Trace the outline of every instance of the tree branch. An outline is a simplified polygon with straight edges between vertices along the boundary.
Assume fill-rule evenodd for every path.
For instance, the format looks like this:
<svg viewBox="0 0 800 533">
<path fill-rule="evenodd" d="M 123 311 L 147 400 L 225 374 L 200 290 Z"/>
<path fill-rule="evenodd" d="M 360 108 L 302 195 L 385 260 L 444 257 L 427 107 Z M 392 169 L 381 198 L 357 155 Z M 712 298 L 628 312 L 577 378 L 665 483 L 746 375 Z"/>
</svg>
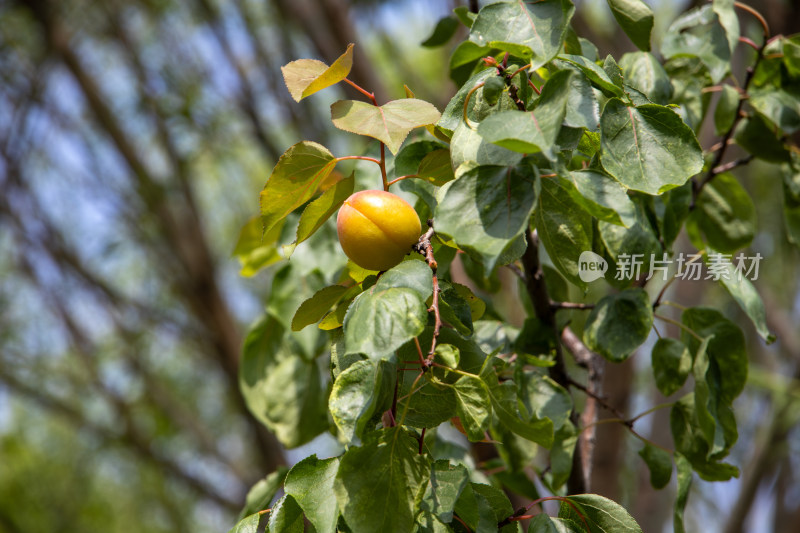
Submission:
<svg viewBox="0 0 800 533">
<path fill-rule="evenodd" d="M 522 258 L 526 290 L 532 302 L 537 318 L 545 325 L 551 328 L 556 339 L 556 352 L 555 365 L 549 368 L 550 377 L 565 389 L 569 387 L 570 379 L 567 373 L 562 349 L 555 317 L 555 311 L 552 307 L 545 282 L 543 270 L 540 263 L 538 248 L 539 241 L 537 232 L 528 230 L 526 235 L 527 239 L 527 246 Z M 587 493 L 588 485 L 586 474 L 584 454 L 581 446 L 577 446 L 573 455 L 573 464 L 568 483 L 568 492 L 573 494 Z M 577 427 L 578 425 L 577 414 L 574 410 L 571 416 L 572 423 Z"/>
</svg>

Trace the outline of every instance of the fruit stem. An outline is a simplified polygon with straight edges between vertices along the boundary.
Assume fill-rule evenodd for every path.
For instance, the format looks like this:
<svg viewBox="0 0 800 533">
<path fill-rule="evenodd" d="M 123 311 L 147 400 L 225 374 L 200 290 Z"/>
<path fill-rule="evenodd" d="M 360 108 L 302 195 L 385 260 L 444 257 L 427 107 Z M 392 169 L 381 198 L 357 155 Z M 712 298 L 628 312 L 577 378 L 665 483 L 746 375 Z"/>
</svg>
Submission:
<svg viewBox="0 0 800 533">
<path fill-rule="evenodd" d="M 381 155 L 379 163 L 380 168 L 383 187 L 383 190 L 388 192 L 389 185 L 387 176 L 386 165 L 385 150 L 385 146 L 382 141 L 380 144 L 380 153 Z"/>
</svg>

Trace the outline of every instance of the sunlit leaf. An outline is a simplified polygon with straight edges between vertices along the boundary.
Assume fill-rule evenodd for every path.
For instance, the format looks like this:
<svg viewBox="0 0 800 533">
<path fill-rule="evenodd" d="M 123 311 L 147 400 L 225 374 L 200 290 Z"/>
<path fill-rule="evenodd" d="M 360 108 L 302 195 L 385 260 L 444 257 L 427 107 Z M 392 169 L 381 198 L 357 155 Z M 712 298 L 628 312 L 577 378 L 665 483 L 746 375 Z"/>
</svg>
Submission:
<svg viewBox="0 0 800 533">
<path fill-rule="evenodd" d="M 336 159 L 324 146 L 308 141 L 302 141 L 289 148 L 280 158 L 260 195 L 261 214 L 264 233 L 268 233 L 274 226 L 296 208 L 302 205 L 313 197 L 322 181 L 328 176 L 335 166 Z"/>
<path fill-rule="evenodd" d="M 701 171 L 703 166 L 702 151 L 693 132 L 674 111 L 666 107 L 653 104 L 632 107 L 615 98 L 608 102 L 601 117 L 602 166 L 627 188 L 652 194 L 659 194 L 669 189 L 682 185 L 691 177 Z"/>
<path fill-rule="evenodd" d="M 340 100 L 331 105 L 331 115 L 333 123 L 336 127 L 346 131 L 375 138 L 383 142 L 392 153 L 396 154 L 409 132 L 415 128 L 436 123 L 440 118 L 441 114 L 433 105 L 425 101 L 417 99 L 406 98 L 404 99 L 391 101 L 379 107 L 362 101 L 346 100 Z"/>
<path fill-rule="evenodd" d="M 321 61 L 310 59 L 302 59 L 291 62 L 281 68 L 285 83 L 293 99 L 298 102 L 302 99 L 310 95 L 337 83 L 346 78 L 352 68 L 354 44 L 350 44 L 344 54 L 338 58 L 330 67 Z"/>
<path fill-rule="evenodd" d="M 339 513 L 336 499 L 333 491 L 335 478 L 338 471 L 339 462 L 338 458 L 334 458 L 319 460 L 314 454 L 293 465 L 286 478 L 285 487 L 286 494 L 292 496 L 314 527 L 317 533 L 336 533 L 336 526 Z"/>
<path fill-rule="evenodd" d="M 519 0 L 512 2 L 499 2 L 487 5 L 481 9 L 470 31 L 470 40 L 481 46 L 489 46 L 509 52 L 518 57 L 531 60 L 533 70 L 540 67 L 556 56 L 564 42 L 567 28 L 575 10 L 573 4 L 568 0 L 544 0 L 537 2 L 525 2 Z"/>
</svg>

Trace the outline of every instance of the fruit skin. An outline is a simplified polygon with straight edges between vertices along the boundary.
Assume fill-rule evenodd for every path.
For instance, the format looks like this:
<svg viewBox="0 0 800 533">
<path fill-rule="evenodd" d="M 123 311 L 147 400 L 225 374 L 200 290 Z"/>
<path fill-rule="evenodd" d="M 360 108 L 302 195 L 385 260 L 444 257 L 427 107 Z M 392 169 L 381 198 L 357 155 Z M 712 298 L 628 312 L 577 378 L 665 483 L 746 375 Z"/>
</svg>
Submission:
<svg viewBox="0 0 800 533">
<path fill-rule="evenodd" d="M 413 207 L 400 197 L 388 192 L 377 190 L 366 190 L 354 193 L 346 200 L 340 209 L 337 218 L 337 228 L 340 245 L 347 256 L 360 267 L 370 270 L 385 271 L 399 263 L 417 242 L 421 233 L 421 225 L 419 217 Z"/>
</svg>

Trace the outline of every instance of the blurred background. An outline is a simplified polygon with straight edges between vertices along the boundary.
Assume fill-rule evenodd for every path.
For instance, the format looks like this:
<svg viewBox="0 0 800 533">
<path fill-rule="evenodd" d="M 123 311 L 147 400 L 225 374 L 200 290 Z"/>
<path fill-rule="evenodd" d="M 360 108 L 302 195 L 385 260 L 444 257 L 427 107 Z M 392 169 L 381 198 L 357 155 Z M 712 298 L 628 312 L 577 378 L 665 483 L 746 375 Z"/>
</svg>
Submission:
<svg viewBox="0 0 800 533">
<path fill-rule="evenodd" d="M 301 138 L 321 142 L 338 155 L 364 153 L 356 138 L 331 129 L 327 108 L 333 100 L 357 96 L 339 86 L 296 104 L 283 84 L 279 66 L 298 58 L 317 58 L 330 64 L 351 43 L 357 43 L 352 78 L 383 101 L 403 96 L 403 83 L 442 110 L 457 87 L 448 80 L 448 57 L 460 36 L 437 48 L 420 47 L 440 18 L 465 1 L 451 0 L 102 0 L 0 0 L 0 533 L 71 532 L 220 532 L 232 526 L 252 483 L 330 442 L 321 441 L 301 451 L 287 451 L 248 414 L 237 388 L 237 363 L 243 333 L 264 307 L 277 266 L 243 278 L 234 251 L 242 227 L 258 213 L 258 194 L 280 154 Z M 686 517 L 689 531 L 795 531 L 800 521 L 800 364 L 798 250 L 787 243 L 782 219 L 780 178 L 775 168 L 753 166 L 739 173 L 757 203 L 760 233 L 751 248 L 765 256 L 757 285 L 767 304 L 769 324 L 780 340 L 767 348 L 742 318 L 752 351 L 750 384 L 736 405 L 741 435 L 731 458 L 744 475 L 726 484 L 695 483 Z M 674 485 L 656 493 L 649 487 L 648 474 L 622 427 L 600 425 L 592 490 L 626 504 L 648 533 L 670 530 Z M 606 373 L 605 394 L 622 410 L 633 414 L 660 401 L 652 389 L 647 352 Z M 633 49 L 602 0 L 577 0 L 576 31 L 616 57 Z M 750 0 L 769 19 L 774 34 L 800 32 L 800 3 L 795 0 Z M 739 317 L 736 307 L 715 285 L 677 283 L 676 302 L 721 305 L 729 316 Z M 341 253 L 315 249 L 313 239 L 300 247 L 291 260 L 304 272 L 335 268 Z M 656 38 L 688 3 L 675 0 L 649 0 L 656 13 Z M 670 447 L 666 409 L 644 421 L 641 432 Z M 245 270 L 279 260 L 271 256 L 246 259 Z M 522 322 L 514 307 L 498 304 L 512 322 Z M 759 38 L 758 26 L 743 31 Z"/>
</svg>

